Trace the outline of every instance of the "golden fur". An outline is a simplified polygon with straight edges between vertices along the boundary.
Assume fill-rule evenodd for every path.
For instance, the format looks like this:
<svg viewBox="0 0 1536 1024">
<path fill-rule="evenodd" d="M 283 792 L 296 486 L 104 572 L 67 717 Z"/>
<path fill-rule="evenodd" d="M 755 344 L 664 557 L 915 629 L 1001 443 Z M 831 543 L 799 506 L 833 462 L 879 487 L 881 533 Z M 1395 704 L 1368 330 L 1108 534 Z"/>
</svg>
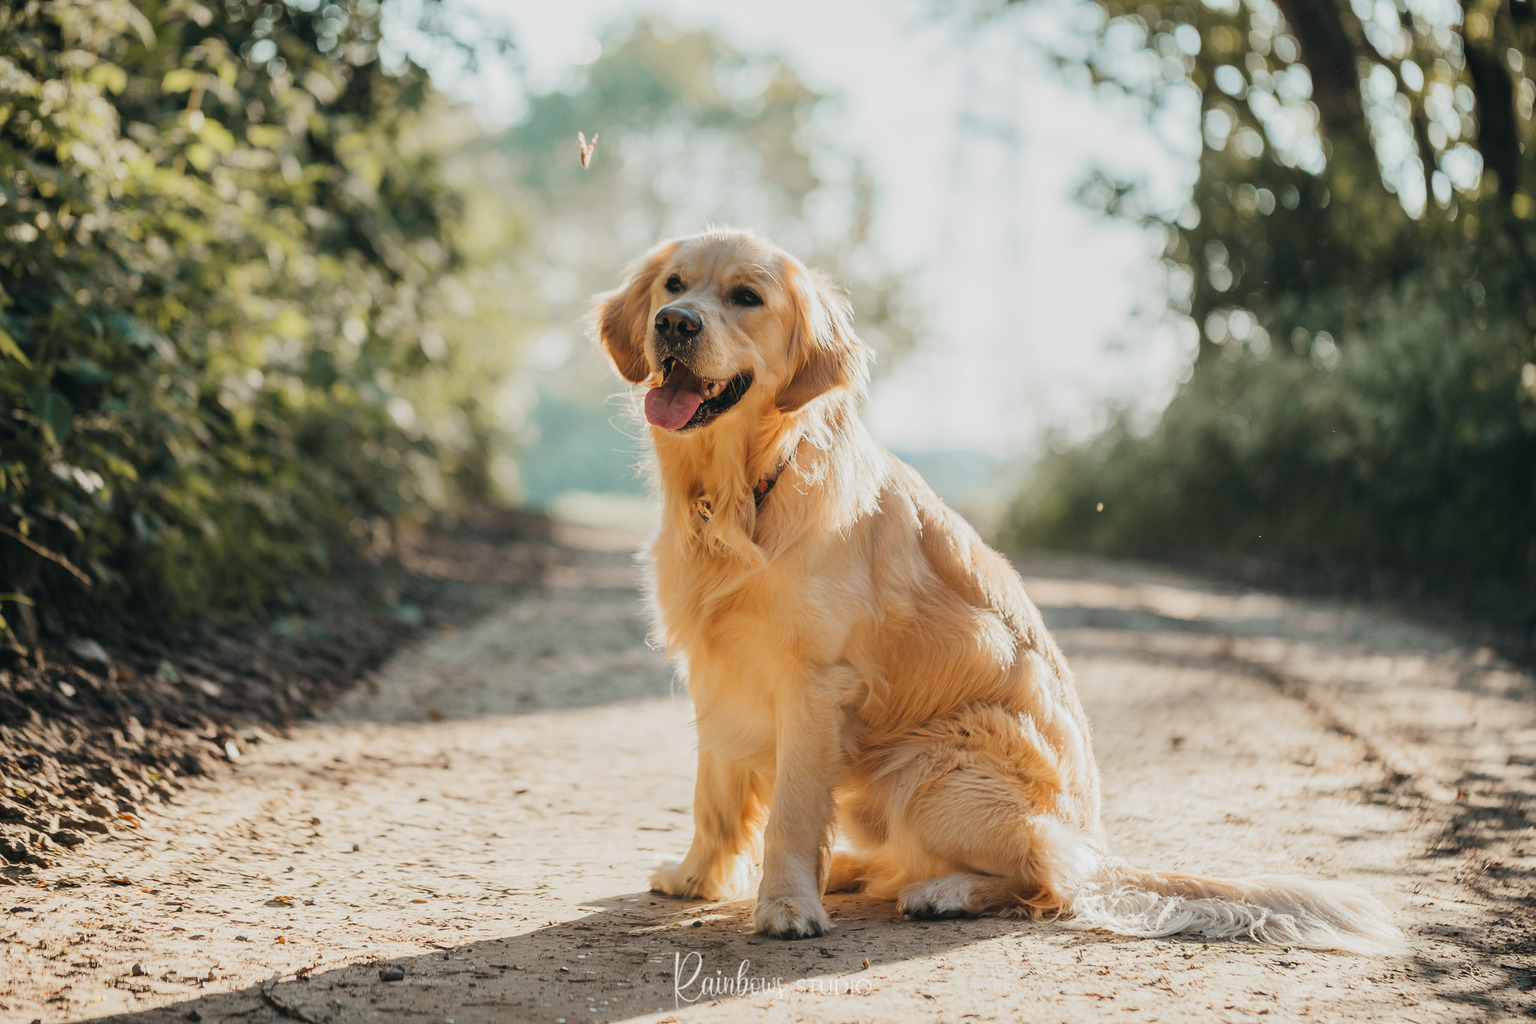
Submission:
<svg viewBox="0 0 1536 1024">
<path fill-rule="evenodd" d="M 756 930 L 784 937 L 816 936 L 830 927 L 821 894 L 858 888 L 897 898 L 908 914 L 938 916 L 1000 911 L 1047 914 L 1135 935 L 1185 931 L 1365 950 L 1389 945 L 1394 934 L 1379 906 L 1356 890 L 1288 879 L 1230 882 L 1138 871 L 1103 853 L 1098 772 L 1072 674 L 1012 566 L 939 500 L 919 476 L 872 441 L 856 415 L 867 384 L 869 354 L 854 333 L 848 304 L 829 282 L 756 234 L 715 230 L 661 245 L 639 260 L 625 285 L 600 299 L 595 315 L 600 342 L 625 380 L 657 387 L 663 379 L 653 320 L 664 305 L 685 303 L 704 323 L 686 359 L 699 377 L 723 380 L 750 371 L 754 382 L 739 403 L 703 426 L 678 431 L 650 428 L 664 518 L 648 550 L 659 628 L 691 694 L 699 734 L 694 839 L 685 859 L 658 869 L 651 887 L 672 895 L 716 899 L 746 896 L 759 873 Z M 731 297 L 743 283 L 761 295 L 762 305 L 743 307 Z M 776 481 L 759 507 L 753 485 Z"/>
</svg>

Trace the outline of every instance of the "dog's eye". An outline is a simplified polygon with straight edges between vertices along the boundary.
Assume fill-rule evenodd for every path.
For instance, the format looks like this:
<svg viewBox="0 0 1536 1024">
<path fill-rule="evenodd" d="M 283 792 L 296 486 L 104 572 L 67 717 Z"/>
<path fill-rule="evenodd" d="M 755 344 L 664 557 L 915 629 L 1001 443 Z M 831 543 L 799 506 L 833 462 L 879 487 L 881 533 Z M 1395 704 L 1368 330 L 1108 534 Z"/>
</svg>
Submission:
<svg viewBox="0 0 1536 1024">
<path fill-rule="evenodd" d="M 737 305 L 749 307 L 763 305 L 763 299 L 755 290 L 745 286 L 739 286 L 730 293 L 731 301 Z"/>
<path fill-rule="evenodd" d="M 666 280 L 665 285 L 666 290 L 672 294 L 680 294 L 684 289 L 684 285 L 679 275 L 673 274 Z"/>
</svg>

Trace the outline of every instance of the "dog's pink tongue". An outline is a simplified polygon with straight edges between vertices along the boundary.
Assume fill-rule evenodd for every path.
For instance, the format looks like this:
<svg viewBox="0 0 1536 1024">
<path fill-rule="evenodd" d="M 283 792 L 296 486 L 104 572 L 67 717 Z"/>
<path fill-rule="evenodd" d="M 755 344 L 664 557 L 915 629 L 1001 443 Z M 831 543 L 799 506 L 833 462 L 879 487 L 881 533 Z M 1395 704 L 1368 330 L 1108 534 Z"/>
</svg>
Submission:
<svg viewBox="0 0 1536 1024">
<path fill-rule="evenodd" d="M 652 424 L 667 430 L 676 430 L 686 425 L 704 399 L 702 392 L 703 382 L 687 368 L 678 364 L 664 383 L 648 392 L 645 399 L 645 412 L 647 420 Z"/>
</svg>

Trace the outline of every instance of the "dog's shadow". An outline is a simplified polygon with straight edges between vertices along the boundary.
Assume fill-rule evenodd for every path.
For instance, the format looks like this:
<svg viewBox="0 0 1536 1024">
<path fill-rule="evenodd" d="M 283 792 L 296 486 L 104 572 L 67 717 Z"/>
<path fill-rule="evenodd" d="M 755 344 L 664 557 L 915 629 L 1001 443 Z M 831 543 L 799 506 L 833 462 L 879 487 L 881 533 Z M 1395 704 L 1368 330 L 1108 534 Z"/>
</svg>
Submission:
<svg viewBox="0 0 1536 1024">
<path fill-rule="evenodd" d="M 826 937 L 784 942 L 751 933 L 752 901 L 701 904 L 639 891 L 582 903 L 586 915 L 517 935 L 313 973 L 104 1020 L 149 1024 L 159 1022 L 288 1019 L 327 1024 L 366 1020 L 450 1020 L 457 1024 L 521 1021 L 610 1022 L 737 998 L 761 1005 L 800 992 L 817 999 L 838 1000 L 883 987 L 881 976 L 893 965 L 1000 936 L 1040 929 L 1065 937 L 1051 925 L 1011 919 L 912 921 L 897 915 L 894 903 L 855 895 L 830 895 L 825 903 L 836 927 Z M 1115 936 L 1072 933 L 1071 943 L 1127 942 Z M 397 981 L 384 978 L 392 967 L 404 971 Z"/>
</svg>

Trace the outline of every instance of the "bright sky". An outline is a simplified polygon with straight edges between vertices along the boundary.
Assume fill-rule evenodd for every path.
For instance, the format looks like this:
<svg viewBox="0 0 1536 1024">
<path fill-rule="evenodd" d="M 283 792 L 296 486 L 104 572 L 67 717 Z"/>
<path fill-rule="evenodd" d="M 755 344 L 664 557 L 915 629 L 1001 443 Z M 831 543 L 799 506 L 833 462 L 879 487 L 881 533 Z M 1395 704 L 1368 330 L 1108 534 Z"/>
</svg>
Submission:
<svg viewBox="0 0 1536 1024">
<path fill-rule="evenodd" d="M 779 52 L 795 65 L 809 86 L 838 98 L 838 136 L 869 163 L 880 188 L 876 236 L 891 265 L 910 272 L 930 326 L 915 352 L 878 379 L 865 419 L 887 446 L 909 450 L 963 448 L 1008 455 L 1027 453 L 1054 427 L 1082 437 L 1106 402 L 1127 402 L 1155 411 L 1167 400 L 1194 347 L 1162 314 L 1163 287 L 1156 259 L 1159 242 L 1126 225 L 1110 223 L 1078 206 L 1072 194 L 1094 167 L 1148 180 L 1171 207 L 1181 204 L 1198 150 L 1193 115 L 1155 127 L 1127 103 L 1071 86 L 1041 58 L 1038 42 L 1062 33 L 1074 9 L 1069 0 L 1036 0 L 986 22 L 943 13 L 946 6 L 920 0 L 783 0 L 754 4 L 698 0 L 557 0 L 464 0 L 511 29 L 533 88 L 551 88 L 600 55 L 599 37 L 614 23 L 653 11 L 683 28 L 709 27 L 741 50 Z M 459 90 L 488 122 L 507 121 L 520 110 L 515 80 L 491 73 Z"/>
</svg>

